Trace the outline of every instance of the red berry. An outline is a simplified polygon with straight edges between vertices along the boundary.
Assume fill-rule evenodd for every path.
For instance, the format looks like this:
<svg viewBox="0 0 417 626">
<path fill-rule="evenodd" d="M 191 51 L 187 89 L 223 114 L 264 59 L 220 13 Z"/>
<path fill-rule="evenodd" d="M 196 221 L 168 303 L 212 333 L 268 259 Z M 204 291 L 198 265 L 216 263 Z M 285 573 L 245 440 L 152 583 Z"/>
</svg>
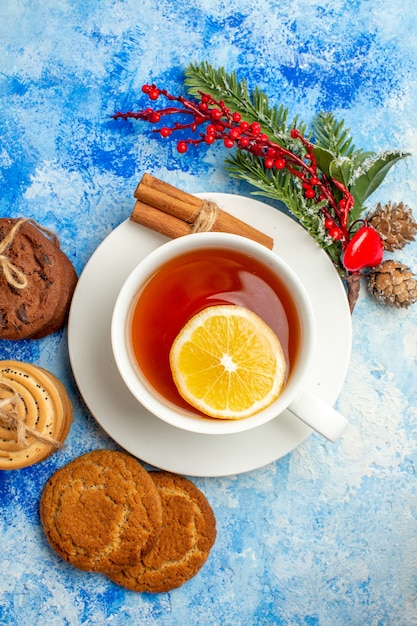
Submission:
<svg viewBox="0 0 417 626">
<path fill-rule="evenodd" d="M 159 132 L 162 137 L 167 137 L 171 135 L 173 130 L 167 127 L 162 127 Z"/>
<path fill-rule="evenodd" d="M 202 94 L 201 101 L 202 99 L 202 102 L 208 103 L 210 100 L 210 96 L 207 94 Z"/>
<path fill-rule="evenodd" d="M 331 228 L 334 226 L 334 221 L 331 219 L 330 218 L 326 218 L 324 222 L 324 225 L 326 229 L 330 229 Z"/>
<path fill-rule="evenodd" d="M 187 143 L 184 141 L 179 141 L 177 145 L 177 150 L 179 153 L 183 153 L 187 152 L 188 148 Z"/>
<path fill-rule="evenodd" d="M 262 148 L 257 143 L 253 143 L 248 147 L 248 151 L 257 156 L 261 156 L 262 154 Z"/>
<path fill-rule="evenodd" d="M 292 129 L 290 133 L 291 137 L 294 139 L 299 138 L 300 134 L 298 130 L 296 129 Z"/>
<path fill-rule="evenodd" d="M 152 100 L 157 100 L 160 94 L 160 91 L 156 88 L 152 88 L 148 93 L 148 97 Z"/>
<path fill-rule="evenodd" d="M 152 123 L 156 123 L 160 121 L 160 117 L 161 117 L 159 112 L 153 112 L 151 116 L 150 117 L 150 122 Z"/>
<path fill-rule="evenodd" d="M 338 227 L 333 227 L 328 230 L 328 232 L 329 236 L 335 241 L 337 241 L 341 239 L 343 235 L 343 234 L 340 228 Z"/>
<path fill-rule="evenodd" d="M 242 131 L 238 128 L 234 128 L 229 131 L 229 137 L 234 140 L 236 139 L 240 136 L 241 132 Z"/>
<path fill-rule="evenodd" d="M 234 140 L 229 137 L 226 137 L 224 140 L 224 144 L 226 148 L 233 148 L 235 142 L 234 141 Z"/>
<path fill-rule="evenodd" d="M 347 203 L 345 198 L 342 198 L 339 202 L 339 207 L 342 211 L 343 210 L 346 208 Z"/>
<path fill-rule="evenodd" d="M 210 114 L 213 120 L 219 120 L 222 116 L 223 114 L 221 110 L 217 109 L 212 109 L 210 112 Z"/>
<path fill-rule="evenodd" d="M 285 168 L 286 162 L 285 164 L 285 159 L 281 158 L 280 158 L 275 161 L 275 167 L 279 170 L 281 170 Z"/>
<path fill-rule="evenodd" d="M 320 181 L 318 177 L 312 177 L 310 180 L 311 185 L 316 186 L 314 185 L 318 185 Z"/>
<path fill-rule="evenodd" d="M 146 84 L 145 83 L 142 87 L 142 92 L 146 94 L 148 94 L 152 88 L 150 85 Z"/>
<path fill-rule="evenodd" d="M 314 198 L 316 194 L 314 190 L 310 187 L 305 190 L 305 195 L 308 199 L 312 199 Z"/>
<path fill-rule="evenodd" d="M 205 143 L 209 145 L 210 145 L 215 142 L 216 137 L 215 136 L 214 134 L 206 134 L 204 138 Z"/>
<path fill-rule="evenodd" d="M 200 102 L 199 105 L 199 110 L 203 112 L 206 112 L 208 109 L 208 104 L 205 102 Z"/>
<path fill-rule="evenodd" d="M 206 133 L 209 134 L 215 134 L 216 132 L 216 127 L 214 125 L 210 124 L 206 127 Z"/>
<path fill-rule="evenodd" d="M 250 141 L 248 137 L 240 137 L 238 144 L 240 148 L 245 148 L 249 145 Z"/>
<path fill-rule="evenodd" d="M 253 122 L 250 127 L 252 132 L 255 136 L 259 135 L 261 131 L 261 127 L 259 123 L 257 122 Z"/>
<path fill-rule="evenodd" d="M 265 159 L 264 164 L 266 168 L 270 169 L 274 167 L 274 159 L 270 158 L 266 158 L 268 159 Z"/>
<path fill-rule="evenodd" d="M 240 127 L 243 132 L 247 131 L 249 128 L 249 123 L 245 121 L 241 121 L 243 122 L 240 122 Z"/>
<path fill-rule="evenodd" d="M 241 115 L 239 112 L 234 112 L 232 116 L 232 118 L 235 123 L 239 123 L 241 119 L 242 116 Z"/>
</svg>

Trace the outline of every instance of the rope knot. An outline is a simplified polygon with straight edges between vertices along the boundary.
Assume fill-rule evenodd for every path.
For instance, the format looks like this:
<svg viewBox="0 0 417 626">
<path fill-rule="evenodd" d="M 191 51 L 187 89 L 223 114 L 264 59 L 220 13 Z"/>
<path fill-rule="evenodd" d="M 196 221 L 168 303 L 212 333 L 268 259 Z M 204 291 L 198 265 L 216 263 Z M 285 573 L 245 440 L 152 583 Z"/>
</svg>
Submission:
<svg viewBox="0 0 417 626">
<path fill-rule="evenodd" d="M 0 425 L 8 429 L 16 432 L 17 444 L 21 450 L 29 446 L 27 439 L 29 435 L 42 442 L 51 445 L 57 449 L 62 447 L 62 443 L 47 435 L 43 435 L 27 424 L 25 420 L 25 415 L 21 415 L 19 409 L 19 405 L 24 402 L 20 395 L 16 393 L 12 386 L 2 382 L 0 386 L 11 394 L 10 396 L 0 399 Z"/>
<path fill-rule="evenodd" d="M 218 208 L 217 204 L 211 201 L 204 200 L 202 206 L 197 215 L 193 225 L 192 232 L 194 233 L 211 231 L 214 225 L 217 218 L 219 208 Z"/>
</svg>

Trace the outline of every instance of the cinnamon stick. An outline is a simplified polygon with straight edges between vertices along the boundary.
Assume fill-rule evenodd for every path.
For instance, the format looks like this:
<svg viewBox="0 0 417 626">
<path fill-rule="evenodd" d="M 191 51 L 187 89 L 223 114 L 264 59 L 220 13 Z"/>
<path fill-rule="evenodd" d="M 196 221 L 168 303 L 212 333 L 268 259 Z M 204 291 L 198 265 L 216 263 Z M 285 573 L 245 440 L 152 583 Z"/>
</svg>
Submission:
<svg viewBox="0 0 417 626">
<path fill-rule="evenodd" d="M 135 222 L 153 230 L 172 239 L 192 233 L 192 226 L 184 221 L 142 202 L 137 200 L 134 206 L 130 219 Z"/>
<path fill-rule="evenodd" d="M 168 208 L 169 200 L 172 202 L 174 207 L 178 207 L 179 214 L 176 216 L 186 220 L 186 215 L 190 215 L 190 206 L 198 210 L 201 206 L 202 201 L 201 199 L 155 177 L 150 174 L 144 173 L 142 178 L 135 191 L 134 196 L 139 199 L 143 199 L 143 197 L 149 197 L 149 193 L 155 193 L 157 198 L 161 198 L 161 193 L 165 198 L 165 203 Z M 181 216 L 181 211 L 185 212 Z"/>
<path fill-rule="evenodd" d="M 150 175 L 145 172 L 133 195 L 137 200 L 131 216 L 132 220 L 155 230 L 172 238 L 196 232 L 196 226 L 200 230 L 207 230 L 232 233 L 247 237 L 271 249 L 273 248 L 273 239 L 265 234 L 206 200 L 196 197 Z M 208 223 L 200 228 L 202 219 Z"/>
</svg>

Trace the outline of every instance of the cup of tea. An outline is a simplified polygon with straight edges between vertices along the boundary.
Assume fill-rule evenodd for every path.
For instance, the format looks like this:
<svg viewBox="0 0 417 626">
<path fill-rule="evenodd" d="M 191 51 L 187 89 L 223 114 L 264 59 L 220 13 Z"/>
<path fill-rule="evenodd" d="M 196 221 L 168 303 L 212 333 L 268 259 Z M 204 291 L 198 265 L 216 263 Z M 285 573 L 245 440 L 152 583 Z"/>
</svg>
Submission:
<svg viewBox="0 0 417 626">
<path fill-rule="evenodd" d="M 140 404 L 158 418 L 177 428 L 198 433 L 218 435 L 238 433 L 257 427 L 277 417 L 286 409 L 330 441 L 335 441 L 343 432 L 348 422 L 346 418 L 311 392 L 306 390 L 306 384 L 312 368 L 316 342 L 316 331 L 314 313 L 307 292 L 297 275 L 276 253 L 256 242 L 242 236 L 216 232 L 206 232 L 179 237 L 163 244 L 140 261 L 124 282 L 115 303 L 111 327 L 111 342 L 116 365 L 126 386 Z M 218 419 L 206 415 L 189 404 L 179 392 L 173 377 L 170 362 L 170 353 L 173 342 L 190 319 L 205 309 L 219 305 L 234 305 L 248 309 L 260 317 L 279 339 L 286 362 L 285 382 L 277 398 L 268 406 L 247 417 L 236 419 Z"/>
</svg>

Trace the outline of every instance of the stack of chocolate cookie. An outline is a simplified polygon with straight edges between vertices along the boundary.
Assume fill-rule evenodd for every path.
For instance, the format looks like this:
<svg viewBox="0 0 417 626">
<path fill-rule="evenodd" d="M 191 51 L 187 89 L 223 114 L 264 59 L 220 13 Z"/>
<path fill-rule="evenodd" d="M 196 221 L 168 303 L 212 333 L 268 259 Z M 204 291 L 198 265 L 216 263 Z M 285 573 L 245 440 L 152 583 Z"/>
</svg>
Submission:
<svg viewBox="0 0 417 626">
<path fill-rule="evenodd" d="M 97 450 L 82 455 L 54 473 L 45 486 L 41 497 L 40 512 L 43 528 L 52 547 L 66 561 L 80 569 L 105 574 L 116 583 L 134 591 L 156 593 L 167 591 L 178 587 L 197 574 L 207 559 L 216 536 L 216 521 L 212 510 L 203 493 L 189 479 L 163 471 L 147 472 L 138 461 L 126 453 L 109 450 Z"/>
<path fill-rule="evenodd" d="M 58 238 L 31 220 L 0 218 L 0 339 L 16 340 L 25 339 L 39 339 L 62 328 L 66 321 L 70 304 L 77 280 L 77 275 L 70 261 L 60 248 Z"/>
</svg>

